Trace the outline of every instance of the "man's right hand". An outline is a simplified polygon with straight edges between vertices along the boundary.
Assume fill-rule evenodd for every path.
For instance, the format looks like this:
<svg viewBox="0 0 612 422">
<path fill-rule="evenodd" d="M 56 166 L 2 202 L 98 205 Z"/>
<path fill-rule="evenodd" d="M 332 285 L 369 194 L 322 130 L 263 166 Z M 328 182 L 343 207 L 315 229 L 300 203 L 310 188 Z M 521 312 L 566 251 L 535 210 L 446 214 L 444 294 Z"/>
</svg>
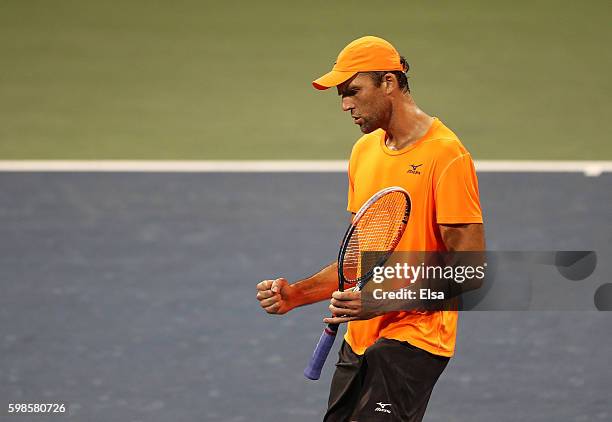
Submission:
<svg viewBox="0 0 612 422">
<path fill-rule="evenodd" d="M 286 313 L 295 307 L 292 300 L 292 286 L 283 278 L 278 278 L 274 280 L 264 280 L 257 284 L 257 298 L 259 301 L 262 308 L 269 314 L 277 314 L 281 315 Z"/>
</svg>

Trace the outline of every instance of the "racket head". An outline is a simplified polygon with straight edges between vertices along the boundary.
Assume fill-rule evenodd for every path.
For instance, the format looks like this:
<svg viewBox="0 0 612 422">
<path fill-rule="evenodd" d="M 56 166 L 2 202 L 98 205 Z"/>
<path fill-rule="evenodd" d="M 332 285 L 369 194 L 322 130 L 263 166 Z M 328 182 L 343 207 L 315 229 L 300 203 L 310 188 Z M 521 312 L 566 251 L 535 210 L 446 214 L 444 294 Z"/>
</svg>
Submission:
<svg viewBox="0 0 612 422">
<path fill-rule="evenodd" d="M 411 200 L 408 192 L 400 187 L 394 186 L 381 190 L 368 199 L 355 215 L 344 237 L 338 259 L 338 270 L 340 290 L 344 289 L 344 284 L 356 285 L 358 289 L 362 288 L 372 275 L 375 267 L 383 265 L 400 242 L 407 225 L 411 209 Z"/>
</svg>

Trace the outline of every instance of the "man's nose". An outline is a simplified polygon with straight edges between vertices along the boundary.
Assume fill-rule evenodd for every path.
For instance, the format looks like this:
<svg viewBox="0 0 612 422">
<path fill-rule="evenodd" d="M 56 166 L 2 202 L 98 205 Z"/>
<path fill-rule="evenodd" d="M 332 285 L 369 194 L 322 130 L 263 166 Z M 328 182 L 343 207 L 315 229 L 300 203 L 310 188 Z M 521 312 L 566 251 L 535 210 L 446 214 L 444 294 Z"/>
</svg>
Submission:
<svg viewBox="0 0 612 422">
<path fill-rule="evenodd" d="M 348 111 L 354 108 L 354 106 L 350 100 L 349 98 L 343 98 L 342 101 L 342 110 L 344 111 Z"/>
</svg>

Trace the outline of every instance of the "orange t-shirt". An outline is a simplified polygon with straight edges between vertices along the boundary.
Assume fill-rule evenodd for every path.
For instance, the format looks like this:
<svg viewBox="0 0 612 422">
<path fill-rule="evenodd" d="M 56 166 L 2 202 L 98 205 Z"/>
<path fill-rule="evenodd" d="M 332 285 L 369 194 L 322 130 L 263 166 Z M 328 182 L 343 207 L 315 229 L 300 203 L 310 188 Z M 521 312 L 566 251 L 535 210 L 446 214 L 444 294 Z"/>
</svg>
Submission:
<svg viewBox="0 0 612 422">
<path fill-rule="evenodd" d="M 476 174 L 471 156 L 454 133 L 435 117 L 432 125 L 426 134 L 412 145 L 397 151 L 389 149 L 385 144 L 386 134 L 381 128 L 360 138 L 353 148 L 349 164 L 348 210 L 354 213 L 378 190 L 391 186 L 401 186 L 409 192 L 413 204 L 407 228 L 396 250 L 401 251 L 444 251 L 445 247 L 437 224 L 482 223 L 482 218 Z M 454 311 L 433 311 L 429 312 L 402 311 L 387 313 L 369 320 L 349 322 L 345 338 L 355 353 L 361 354 L 380 337 L 404 341 L 437 355 L 450 356 L 454 353 L 458 313 Z"/>
</svg>

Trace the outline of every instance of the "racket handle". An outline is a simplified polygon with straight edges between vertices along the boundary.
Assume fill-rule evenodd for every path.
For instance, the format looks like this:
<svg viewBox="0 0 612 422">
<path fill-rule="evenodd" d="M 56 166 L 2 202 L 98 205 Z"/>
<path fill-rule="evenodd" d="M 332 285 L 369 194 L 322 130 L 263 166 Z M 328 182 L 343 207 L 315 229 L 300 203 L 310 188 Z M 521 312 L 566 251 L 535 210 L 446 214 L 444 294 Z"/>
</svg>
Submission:
<svg viewBox="0 0 612 422">
<path fill-rule="evenodd" d="M 338 329 L 338 324 L 329 324 L 323 332 L 315 349 L 308 365 L 304 370 L 305 377 L 312 380 L 318 380 L 327 357 L 333 345 Z"/>
</svg>

